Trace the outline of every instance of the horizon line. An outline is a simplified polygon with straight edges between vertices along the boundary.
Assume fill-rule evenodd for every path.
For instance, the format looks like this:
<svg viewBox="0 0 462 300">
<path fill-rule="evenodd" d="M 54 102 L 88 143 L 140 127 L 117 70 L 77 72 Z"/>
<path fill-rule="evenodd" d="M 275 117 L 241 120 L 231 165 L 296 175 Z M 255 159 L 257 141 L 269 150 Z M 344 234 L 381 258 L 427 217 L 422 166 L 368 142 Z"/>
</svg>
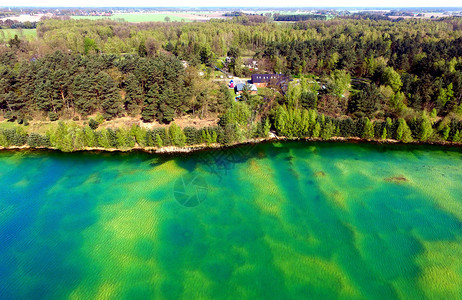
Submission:
<svg viewBox="0 0 462 300">
<path fill-rule="evenodd" d="M 402 8 L 427 9 L 431 8 L 436 9 L 446 9 L 451 8 L 458 9 L 462 9 L 462 6 L 289 6 L 238 6 L 240 7 L 232 6 L 48 6 L 44 5 L 40 6 L 1 6 L 0 4 L 0 8 L 67 8 L 126 8 L 148 8 L 153 9 L 157 8 L 168 9 L 168 8 L 175 9 L 213 9 L 218 8 L 241 9 L 255 8 L 260 9 L 290 9 L 329 8 L 329 9 L 336 8 L 340 9 L 347 8 L 353 8 L 357 9 L 366 8 L 370 9 L 372 8 L 381 9 Z"/>
</svg>

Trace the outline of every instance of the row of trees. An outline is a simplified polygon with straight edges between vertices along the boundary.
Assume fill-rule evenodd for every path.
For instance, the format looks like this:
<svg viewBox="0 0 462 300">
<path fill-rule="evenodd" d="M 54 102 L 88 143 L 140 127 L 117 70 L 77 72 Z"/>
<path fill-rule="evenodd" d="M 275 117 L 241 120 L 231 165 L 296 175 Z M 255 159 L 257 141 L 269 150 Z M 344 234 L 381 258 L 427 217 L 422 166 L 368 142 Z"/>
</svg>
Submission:
<svg viewBox="0 0 462 300">
<path fill-rule="evenodd" d="M 173 146 L 182 147 L 188 145 L 210 144 L 217 143 L 225 145 L 241 142 L 254 138 L 267 137 L 271 126 L 268 119 L 255 120 L 255 112 L 251 111 L 248 104 L 235 102 L 231 104 L 229 109 L 222 116 L 217 126 L 201 128 L 189 127 L 182 128 L 172 122 L 169 127 L 160 127 L 152 129 L 146 129 L 137 125 L 133 125 L 129 128 L 122 126 L 118 128 L 112 128 L 100 126 L 105 121 L 101 115 L 91 119 L 82 126 L 73 121 L 51 123 L 45 135 L 34 132 L 27 133 L 26 126 L 9 124 L 6 128 L 0 125 L 0 146 L 7 147 L 28 145 L 32 147 L 50 147 L 67 152 L 89 148 L 122 149 L 129 149 L 135 147 L 156 147 Z"/>
<path fill-rule="evenodd" d="M 437 71 L 433 64 L 443 59 L 447 61 L 462 56 L 460 41 L 462 36 L 460 19 L 454 18 L 435 21 L 423 20 L 404 20 L 399 22 L 345 19 L 338 19 L 330 21 L 312 21 L 287 24 L 255 23 L 243 24 L 239 22 L 214 20 L 210 22 L 189 24 L 185 23 L 170 24 L 152 23 L 133 24 L 109 21 L 69 20 L 48 20 L 39 24 L 38 28 L 41 44 L 52 45 L 54 49 L 70 50 L 74 53 L 96 52 L 117 54 L 124 53 L 135 53 L 151 56 L 164 49 L 191 63 L 202 63 L 215 57 L 226 56 L 233 47 L 241 48 L 241 53 L 255 53 L 254 58 L 260 60 L 275 71 L 294 74 L 305 73 L 320 73 L 337 69 L 344 69 L 355 76 L 372 75 L 367 73 L 366 59 L 382 57 L 393 68 L 420 76 L 429 72 L 421 72 L 426 68 Z M 423 60 L 425 67 L 418 63 Z"/>
<path fill-rule="evenodd" d="M 32 132 L 28 134 L 23 125 L 17 125 L 11 128 L 5 129 L 0 129 L 0 146 L 4 147 L 28 145 L 37 148 L 43 147 L 47 148 L 51 147 L 66 152 L 81 150 L 87 148 L 126 149 L 130 149 L 136 146 L 144 148 L 147 147 L 157 147 L 172 146 L 183 147 L 187 145 L 211 144 L 216 143 L 226 144 L 235 140 L 237 135 L 236 127 L 231 127 L 224 129 L 218 126 L 199 129 L 192 127 L 187 127 L 182 129 L 173 122 L 169 127 L 161 127 L 150 130 L 135 125 L 130 128 L 118 127 L 120 128 L 103 128 L 98 130 L 94 130 L 89 126 L 80 126 L 73 122 L 60 122 L 44 135 Z"/>
<path fill-rule="evenodd" d="M 167 127 L 147 129 L 134 125 L 130 128 L 104 128 L 97 130 L 92 129 L 89 125 L 82 127 L 73 122 L 60 122 L 44 134 L 33 133 L 28 134 L 23 125 L 10 126 L 10 128 L 0 128 L 0 146 L 4 147 L 29 145 L 36 148 L 45 147 L 58 149 L 65 152 L 75 151 L 90 148 L 119 149 L 123 150 L 137 147 L 157 147 L 172 146 L 183 147 L 187 145 L 211 144 L 216 143 L 227 144 L 252 138 L 267 137 L 270 127 L 269 119 L 264 120 L 248 131 L 239 122 L 231 123 L 241 118 L 237 115 L 234 120 L 222 120 L 227 125 L 197 129 L 193 127 L 187 127 L 183 129 L 174 123 Z M 377 140 L 394 139 L 405 142 L 418 141 L 443 141 L 462 142 L 462 122 L 444 120 L 433 123 L 430 116 L 423 114 L 419 117 L 408 122 L 401 118 L 394 120 L 388 118 L 384 121 L 377 121 L 373 122 L 366 118 L 354 120 L 350 119 L 330 118 L 311 109 L 288 108 L 280 105 L 275 116 L 274 127 L 279 135 L 289 137 L 313 137 L 327 139 L 334 137 L 358 137 Z"/>
<path fill-rule="evenodd" d="M 418 118 L 414 118 L 408 121 L 402 118 L 371 121 L 369 118 L 354 119 L 348 118 L 334 118 L 328 117 L 323 114 L 318 114 L 316 110 L 300 108 L 289 108 L 285 106 L 279 106 L 275 114 L 274 127 L 279 135 L 290 137 L 319 137 L 323 139 L 328 139 L 332 137 L 358 137 L 366 139 L 393 139 L 405 142 L 418 141 L 424 142 L 431 141 L 437 142 L 446 141 L 461 142 L 462 121 L 458 121 L 448 118 L 436 121 L 434 116 L 432 117 L 423 112 Z"/>
<path fill-rule="evenodd" d="M 2 28 L 21 29 L 35 29 L 37 25 L 37 22 L 32 22 L 28 21 L 22 22 L 15 20 L 9 19 L 5 19 L 7 20 L 0 20 L 0 29 Z"/>
<path fill-rule="evenodd" d="M 274 14 L 273 18 L 275 22 L 276 21 L 288 21 L 293 22 L 297 21 L 318 20 L 327 20 L 330 18 L 326 15 L 316 14 L 298 14 L 292 15 L 282 14 L 284 15 L 278 14 Z"/>
</svg>

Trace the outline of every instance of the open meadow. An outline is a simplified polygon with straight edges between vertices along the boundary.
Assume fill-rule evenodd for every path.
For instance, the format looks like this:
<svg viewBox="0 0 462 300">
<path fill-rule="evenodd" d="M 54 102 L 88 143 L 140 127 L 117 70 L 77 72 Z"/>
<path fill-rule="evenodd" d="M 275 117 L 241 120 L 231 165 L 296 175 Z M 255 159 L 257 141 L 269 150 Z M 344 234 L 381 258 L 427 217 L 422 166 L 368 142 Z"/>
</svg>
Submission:
<svg viewBox="0 0 462 300">
<path fill-rule="evenodd" d="M 15 35 L 19 35 L 17 36 L 22 39 L 24 38 L 28 40 L 36 39 L 37 33 L 36 29 L 0 29 L 0 41 L 8 40 L 9 39 L 14 38 Z"/>
</svg>

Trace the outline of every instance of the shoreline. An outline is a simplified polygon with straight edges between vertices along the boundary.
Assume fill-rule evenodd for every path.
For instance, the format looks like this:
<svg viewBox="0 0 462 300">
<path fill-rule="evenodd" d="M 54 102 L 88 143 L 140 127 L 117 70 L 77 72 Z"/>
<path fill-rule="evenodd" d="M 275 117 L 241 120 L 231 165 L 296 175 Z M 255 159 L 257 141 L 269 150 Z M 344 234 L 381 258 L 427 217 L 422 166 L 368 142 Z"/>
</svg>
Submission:
<svg viewBox="0 0 462 300">
<path fill-rule="evenodd" d="M 451 148 L 462 148 L 462 143 L 449 142 L 445 141 L 432 141 L 428 142 L 416 141 L 405 143 L 401 141 L 393 139 L 380 140 L 376 139 L 365 139 L 357 137 L 333 137 L 326 139 L 310 137 L 298 138 L 292 138 L 275 136 L 273 137 L 253 139 L 226 145 L 218 144 L 217 143 L 208 145 L 202 144 L 194 145 L 190 145 L 182 147 L 173 146 L 157 147 L 144 147 L 120 148 L 86 147 L 82 149 L 66 152 L 53 147 L 32 147 L 28 145 L 18 146 L 0 147 L 0 151 L 23 151 L 27 150 L 36 151 L 53 151 L 65 153 L 94 152 L 118 153 L 141 152 L 152 154 L 168 155 L 171 154 L 185 154 L 203 151 L 219 150 L 248 145 L 255 145 L 276 142 L 289 142 L 293 141 L 308 142 L 328 142 L 341 143 L 360 144 L 383 145 L 404 145 L 427 146 L 441 146 Z"/>
</svg>

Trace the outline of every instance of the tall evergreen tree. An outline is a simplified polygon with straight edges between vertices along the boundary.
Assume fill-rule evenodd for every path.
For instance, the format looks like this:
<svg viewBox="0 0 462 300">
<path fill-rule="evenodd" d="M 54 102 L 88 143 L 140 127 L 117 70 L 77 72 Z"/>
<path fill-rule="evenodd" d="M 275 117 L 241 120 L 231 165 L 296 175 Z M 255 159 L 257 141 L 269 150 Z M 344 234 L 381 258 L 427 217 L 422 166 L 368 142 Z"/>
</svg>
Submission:
<svg viewBox="0 0 462 300">
<path fill-rule="evenodd" d="M 150 88 L 143 102 L 142 115 L 143 120 L 147 122 L 151 122 L 154 121 L 155 116 L 156 112 L 156 106 L 159 100 L 158 86 L 156 82 Z"/>
<path fill-rule="evenodd" d="M 122 100 L 116 84 L 112 78 L 108 74 L 104 72 L 100 72 L 97 77 L 97 81 L 98 97 L 104 112 L 104 118 L 109 119 L 119 116 L 122 112 Z"/>
<path fill-rule="evenodd" d="M 144 97 L 142 87 L 137 79 L 134 74 L 129 74 L 125 82 L 126 86 L 125 90 L 126 92 L 124 101 L 124 105 L 125 109 L 129 114 L 134 115 L 141 112 L 141 108 L 143 103 Z"/>
<path fill-rule="evenodd" d="M 92 75 L 85 73 L 80 74 L 76 75 L 73 81 L 71 89 L 72 89 L 73 102 L 77 111 L 83 115 L 90 115 L 96 110 L 97 106 L 97 99 L 96 84 L 95 79 Z"/>
</svg>

